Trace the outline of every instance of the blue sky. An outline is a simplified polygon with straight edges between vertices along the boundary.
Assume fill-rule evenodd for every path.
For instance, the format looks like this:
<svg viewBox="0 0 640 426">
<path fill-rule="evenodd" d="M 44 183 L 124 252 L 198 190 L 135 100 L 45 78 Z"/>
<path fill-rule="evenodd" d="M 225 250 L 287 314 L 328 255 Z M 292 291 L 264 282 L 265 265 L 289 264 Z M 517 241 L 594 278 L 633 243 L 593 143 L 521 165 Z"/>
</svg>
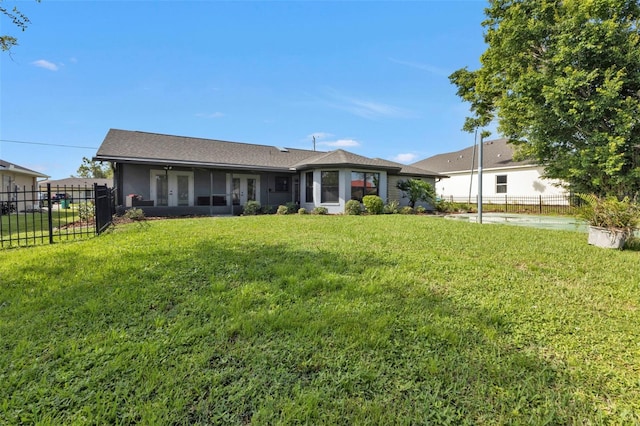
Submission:
<svg viewBox="0 0 640 426">
<path fill-rule="evenodd" d="M 45 173 L 55 179 L 74 175 L 84 156 L 93 157 L 109 128 L 116 128 L 242 142 L 312 149 L 312 135 L 316 136 L 318 150 L 344 149 L 366 156 L 411 163 L 439 153 L 457 150 L 474 144 L 473 135 L 460 131 L 468 110 L 446 76 L 464 65 L 476 70 L 485 47 L 481 34 L 486 0 L 452 1 L 178 1 L 2 1 L 5 8 L 17 5 L 32 21 L 26 32 L 18 32 L 6 18 L 2 18 L 0 33 L 17 35 L 19 43 L 10 54 L 0 53 L 0 158 Z"/>
</svg>

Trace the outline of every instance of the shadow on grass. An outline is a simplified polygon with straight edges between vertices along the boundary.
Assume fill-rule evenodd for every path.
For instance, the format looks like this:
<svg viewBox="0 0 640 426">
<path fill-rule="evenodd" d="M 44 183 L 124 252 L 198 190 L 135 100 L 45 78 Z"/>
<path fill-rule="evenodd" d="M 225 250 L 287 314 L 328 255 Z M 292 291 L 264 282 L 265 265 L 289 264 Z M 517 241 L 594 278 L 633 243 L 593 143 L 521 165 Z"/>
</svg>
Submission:
<svg viewBox="0 0 640 426">
<path fill-rule="evenodd" d="M 570 381 L 564 362 L 546 354 L 534 341 L 516 344 L 511 340 L 509 318 L 497 313 L 458 303 L 429 283 L 428 277 L 407 277 L 394 273 L 399 262 L 368 252 L 305 250 L 285 244 L 265 244 L 211 239 L 167 248 L 159 245 L 124 249 L 96 274 L 74 275 L 74 267 L 95 263 L 100 257 L 84 254 L 50 259 L 16 272 L 2 289 L 0 336 L 4 349 L 0 359 L 0 375 L 8 379 L 0 394 L 3 411 L 0 420 L 10 423 L 35 420 L 76 421 L 86 415 L 90 422 L 247 423 L 323 423 L 327 424 L 382 423 L 580 423 L 595 411 L 579 398 L 578 386 Z M 54 285 L 42 277 L 57 277 Z"/>
</svg>

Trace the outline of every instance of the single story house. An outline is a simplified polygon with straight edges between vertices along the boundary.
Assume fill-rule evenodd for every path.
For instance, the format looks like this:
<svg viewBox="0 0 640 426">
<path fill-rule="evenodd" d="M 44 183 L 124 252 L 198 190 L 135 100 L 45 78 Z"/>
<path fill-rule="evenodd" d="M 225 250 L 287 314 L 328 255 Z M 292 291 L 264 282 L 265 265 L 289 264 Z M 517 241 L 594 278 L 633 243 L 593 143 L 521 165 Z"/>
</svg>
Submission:
<svg viewBox="0 0 640 426">
<path fill-rule="evenodd" d="M 73 203 L 74 200 L 87 200 L 94 197 L 93 190 L 95 185 L 111 187 L 113 184 L 113 179 L 109 178 L 91 178 L 69 177 L 69 178 L 50 180 L 50 179 L 38 181 L 39 191 L 46 194 L 47 190 L 47 185 L 50 185 L 52 197 L 56 194 L 64 193 L 68 195 Z"/>
<path fill-rule="evenodd" d="M 408 201 L 394 188 L 399 179 L 422 179 L 434 185 L 440 174 L 390 161 L 365 157 L 341 149 L 327 152 L 150 133 L 145 132 L 110 129 L 93 160 L 111 162 L 114 169 L 114 187 L 116 194 L 116 204 L 128 207 L 140 207 L 149 215 L 174 215 L 239 214 L 248 201 L 254 200 L 265 206 L 276 206 L 292 202 L 310 211 L 316 207 L 326 207 L 329 213 L 342 213 L 349 199 L 361 200 L 364 195 L 378 195 L 384 200 L 396 199 L 406 205 Z"/>
<path fill-rule="evenodd" d="M 514 146 L 508 143 L 506 138 L 483 142 L 483 174 L 482 189 L 483 197 L 546 197 L 551 196 L 561 198 L 567 195 L 567 191 L 561 186 L 561 181 L 553 179 L 547 179 L 543 177 L 544 171 L 543 167 L 529 160 L 521 161 L 514 160 Z M 462 150 L 436 155 L 412 164 L 411 166 L 430 170 L 448 175 L 449 179 L 442 181 L 436 182 L 436 191 L 439 197 L 456 201 L 467 200 L 470 193 L 474 198 L 478 192 L 478 147 L 471 146 Z"/>
<path fill-rule="evenodd" d="M 28 200 L 32 204 L 31 200 L 39 198 L 32 196 L 31 191 L 38 191 L 37 178 L 49 178 L 44 174 L 0 159 L 0 203 L 15 203 L 21 204 L 18 206 L 13 207 L 20 210 L 27 209 L 36 208 L 39 206 L 28 205 L 28 206 L 20 205 Z"/>
</svg>

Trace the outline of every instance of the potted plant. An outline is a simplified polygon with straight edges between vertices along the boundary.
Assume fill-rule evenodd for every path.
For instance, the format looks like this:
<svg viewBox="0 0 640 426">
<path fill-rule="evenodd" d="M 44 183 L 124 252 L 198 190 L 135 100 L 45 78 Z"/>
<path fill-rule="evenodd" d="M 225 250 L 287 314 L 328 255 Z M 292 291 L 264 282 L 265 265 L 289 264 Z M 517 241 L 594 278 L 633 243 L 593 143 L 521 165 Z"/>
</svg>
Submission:
<svg viewBox="0 0 640 426">
<path fill-rule="evenodd" d="M 584 201 L 584 205 L 578 210 L 578 216 L 587 221 L 589 228 L 589 232 L 588 243 L 600 247 L 621 249 L 627 240 L 639 226 L 640 222 L 640 206 L 635 202 L 626 197 L 621 200 L 613 196 L 601 197 L 594 195 L 581 195 L 580 198 Z"/>
</svg>

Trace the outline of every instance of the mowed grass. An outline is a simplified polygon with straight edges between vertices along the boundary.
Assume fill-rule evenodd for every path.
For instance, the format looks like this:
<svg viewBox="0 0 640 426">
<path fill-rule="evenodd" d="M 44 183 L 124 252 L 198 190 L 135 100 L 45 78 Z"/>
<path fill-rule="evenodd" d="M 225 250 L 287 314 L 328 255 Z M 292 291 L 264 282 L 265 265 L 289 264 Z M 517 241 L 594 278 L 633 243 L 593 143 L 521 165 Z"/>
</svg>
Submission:
<svg viewBox="0 0 640 426">
<path fill-rule="evenodd" d="M 268 216 L 169 220 L 119 226 L 114 231 L 94 239 L 33 248 L 0 251 L 0 423 L 89 424 L 640 424 L 640 253 L 633 251 L 609 251 L 588 246 L 585 234 L 494 225 L 478 225 L 432 217 L 395 215 L 391 216 Z"/>
<path fill-rule="evenodd" d="M 0 215 L 0 247 L 23 246 L 48 243 L 49 239 L 48 212 L 20 212 L 10 214 Z M 51 212 L 54 241 L 68 240 L 70 235 L 76 237 L 80 234 L 90 234 L 96 225 L 85 222 L 79 222 L 80 218 L 76 209 L 71 208 L 67 209 L 58 209 Z"/>
</svg>

